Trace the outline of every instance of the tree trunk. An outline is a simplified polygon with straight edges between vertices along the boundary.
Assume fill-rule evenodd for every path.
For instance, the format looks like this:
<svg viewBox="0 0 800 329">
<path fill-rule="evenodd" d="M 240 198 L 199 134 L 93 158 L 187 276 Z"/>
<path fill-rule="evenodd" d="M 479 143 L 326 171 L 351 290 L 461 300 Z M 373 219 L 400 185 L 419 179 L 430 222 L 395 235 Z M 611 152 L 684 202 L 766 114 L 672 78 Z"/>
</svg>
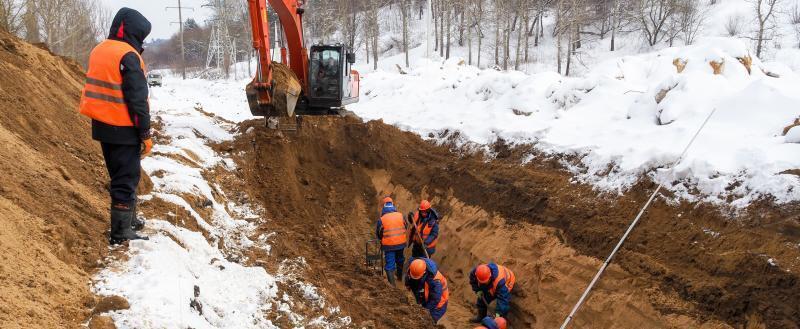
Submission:
<svg viewBox="0 0 800 329">
<path fill-rule="evenodd" d="M 448 9 L 447 12 L 447 28 L 446 39 L 447 37 L 446 44 L 446 52 L 445 59 L 449 59 L 450 55 L 451 45 L 451 33 L 452 9 Z"/>
<path fill-rule="evenodd" d="M 527 64 L 529 61 L 529 56 L 530 36 L 530 32 L 525 32 L 524 45 L 524 62 Z M 530 15 L 526 15 L 526 20 L 525 22 L 526 30 L 530 19 Z"/>
<path fill-rule="evenodd" d="M 499 59 L 500 41 L 500 25 L 499 14 L 495 16 L 498 18 L 495 22 L 495 55 L 495 65 L 499 65 L 500 61 Z"/>
<path fill-rule="evenodd" d="M 526 20 L 526 15 L 523 11 L 523 19 L 519 21 L 517 32 L 516 48 L 515 50 L 514 69 L 519 70 L 521 52 L 523 37 L 526 33 L 527 23 L 523 24 Z"/>
<path fill-rule="evenodd" d="M 409 17 L 408 6 L 406 0 L 402 0 L 400 4 L 401 8 L 402 22 L 403 26 L 402 27 L 402 37 L 403 49 L 405 56 L 405 66 L 409 68 L 409 62 L 408 29 L 408 15 Z"/>
<path fill-rule="evenodd" d="M 464 0 L 462 0 L 461 4 L 460 5 L 460 9 L 461 13 L 460 14 L 459 35 L 458 45 L 462 46 L 464 45 L 464 41 L 463 36 L 464 38 L 465 22 L 465 5 Z"/>
<path fill-rule="evenodd" d="M 465 7 L 465 11 L 463 15 L 467 15 L 467 27 L 466 25 L 467 33 L 467 37 L 466 39 L 468 47 L 468 65 L 472 65 L 473 52 L 472 45 L 473 15 L 467 13 Z"/>
<path fill-rule="evenodd" d="M 438 10 L 438 0 L 431 0 L 431 11 L 430 16 L 433 20 L 434 40 L 434 52 L 439 50 L 439 30 L 438 28 L 440 21 L 437 16 Z"/>
</svg>

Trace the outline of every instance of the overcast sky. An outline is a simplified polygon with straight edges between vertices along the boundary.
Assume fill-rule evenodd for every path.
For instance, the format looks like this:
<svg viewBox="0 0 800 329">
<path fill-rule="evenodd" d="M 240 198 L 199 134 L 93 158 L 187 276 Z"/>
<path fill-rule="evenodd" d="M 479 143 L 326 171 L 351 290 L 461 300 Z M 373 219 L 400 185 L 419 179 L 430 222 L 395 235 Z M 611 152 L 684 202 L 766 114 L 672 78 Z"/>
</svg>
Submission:
<svg viewBox="0 0 800 329">
<path fill-rule="evenodd" d="M 104 5 L 114 13 L 122 7 L 127 7 L 135 9 L 141 12 L 153 25 L 152 31 L 147 40 L 148 42 L 158 38 L 167 38 L 178 31 L 179 25 L 169 23 L 178 21 L 178 14 L 177 9 L 164 10 L 168 6 L 177 7 L 177 0 L 100 0 Z M 207 0 L 181 0 L 182 7 L 190 7 L 195 10 L 183 9 L 183 17 L 184 21 L 188 18 L 195 18 L 198 22 L 202 24 L 204 19 L 210 16 L 210 10 L 207 8 L 201 8 L 201 5 L 208 2 Z"/>
</svg>

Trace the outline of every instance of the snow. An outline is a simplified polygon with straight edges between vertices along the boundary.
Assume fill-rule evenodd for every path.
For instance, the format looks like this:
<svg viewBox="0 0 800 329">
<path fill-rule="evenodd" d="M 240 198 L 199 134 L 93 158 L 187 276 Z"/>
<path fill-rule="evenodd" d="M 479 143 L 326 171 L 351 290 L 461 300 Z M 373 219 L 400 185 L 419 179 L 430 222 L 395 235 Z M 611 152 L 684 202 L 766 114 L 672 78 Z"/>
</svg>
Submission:
<svg viewBox="0 0 800 329">
<path fill-rule="evenodd" d="M 251 118 L 244 94 L 245 81 L 191 79 L 184 81 L 167 75 L 162 88 L 151 89 L 151 113 L 163 127 L 159 132 L 169 144 L 155 144 L 152 155 L 142 160 L 142 166 L 153 182 L 153 193 L 141 196 L 141 200 L 158 199 L 175 206 L 175 210 L 154 218 L 148 218 L 144 234 L 150 237 L 150 241 L 131 241 L 125 253 L 127 257 L 108 259 L 109 265 L 94 277 L 93 288 L 98 295 L 118 295 L 127 299 L 132 308 L 109 313 L 119 328 L 279 328 L 270 319 L 287 318 L 294 327 L 346 328 L 351 324 L 350 318 L 341 314 L 336 307 L 326 307 L 326 301 L 314 286 L 302 280 L 302 274 L 307 265 L 301 260 L 283 260 L 278 273 L 269 273 L 261 267 L 247 265 L 250 261 L 244 252 L 254 248 L 270 252 L 269 238 L 275 233 L 258 233 L 256 227 L 267 219 L 262 218 L 263 210 L 254 205 L 241 203 L 228 197 L 224 188 L 206 178 L 219 170 L 236 171 L 236 163 L 213 150 L 209 144 L 231 140 L 235 137 L 236 122 Z M 192 218 L 182 218 L 180 224 L 175 220 L 178 208 L 187 211 Z M 186 221 L 194 220 L 201 231 L 190 231 Z M 282 270 L 287 262 L 294 262 L 291 273 Z M 207 218 L 197 211 L 207 207 Z M 293 299 L 288 292 L 293 292 L 302 297 Z M 304 315 L 294 312 L 298 308 L 304 310 Z M 201 306 L 194 308 L 190 306 L 193 302 Z M 199 289 L 199 295 L 195 298 L 195 289 Z M 258 259 L 258 263 L 271 260 Z"/>
<path fill-rule="evenodd" d="M 779 78 L 768 77 L 762 70 L 769 67 L 753 56 L 746 45 L 737 39 L 706 37 L 691 46 L 668 48 L 653 52 L 615 58 L 599 63 L 583 77 L 564 77 L 552 71 L 530 74 L 514 71 L 504 72 L 465 65 L 461 57 L 437 62 L 421 58 L 419 49 L 415 49 L 415 60 L 407 74 L 399 74 L 396 69 L 381 69 L 363 74 L 361 101 L 349 108 L 364 119 L 377 119 L 433 139 L 446 140 L 457 130 L 465 143 L 488 145 L 499 139 L 516 144 L 531 144 L 539 154 L 566 159 L 571 154 L 577 161 L 563 160 L 578 182 L 588 183 L 603 191 L 623 193 L 644 176 L 664 184 L 681 199 L 743 207 L 760 198 L 768 197 L 780 204 L 800 199 L 797 176 L 780 173 L 800 166 L 800 145 L 788 143 L 795 135 L 781 136 L 783 128 L 800 116 L 797 74 L 785 69 Z M 683 161 L 672 170 L 655 170 L 672 166 L 694 133 L 713 109 L 718 109 Z M 746 56 L 752 57 L 752 74 L 737 59 Z M 711 61 L 724 64 L 721 74 L 714 75 Z M 672 61 L 679 58 L 687 64 L 680 74 Z M 664 98 L 657 103 L 656 96 L 665 90 Z"/>
</svg>

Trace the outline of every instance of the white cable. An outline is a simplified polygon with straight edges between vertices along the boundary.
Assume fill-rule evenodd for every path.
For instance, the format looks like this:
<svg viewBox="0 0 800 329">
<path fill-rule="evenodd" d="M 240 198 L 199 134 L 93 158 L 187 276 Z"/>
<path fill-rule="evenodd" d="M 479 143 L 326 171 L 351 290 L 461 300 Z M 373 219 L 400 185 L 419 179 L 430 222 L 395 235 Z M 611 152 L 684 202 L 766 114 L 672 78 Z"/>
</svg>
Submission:
<svg viewBox="0 0 800 329">
<path fill-rule="evenodd" d="M 570 322 L 574 317 L 578 310 L 585 300 L 611 261 L 622 245 L 639 221 L 646 210 L 655 198 L 664 185 L 662 181 L 657 187 L 650 197 L 641 209 L 608 257 L 598 271 L 590 283 L 561 326 L 560 329 L 566 329 Z M 683 159 L 691 146 L 717 109 L 715 107 L 709 114 L 686 146 L 680 156 L 668 170 L 673 170 Z"/>
</svg>

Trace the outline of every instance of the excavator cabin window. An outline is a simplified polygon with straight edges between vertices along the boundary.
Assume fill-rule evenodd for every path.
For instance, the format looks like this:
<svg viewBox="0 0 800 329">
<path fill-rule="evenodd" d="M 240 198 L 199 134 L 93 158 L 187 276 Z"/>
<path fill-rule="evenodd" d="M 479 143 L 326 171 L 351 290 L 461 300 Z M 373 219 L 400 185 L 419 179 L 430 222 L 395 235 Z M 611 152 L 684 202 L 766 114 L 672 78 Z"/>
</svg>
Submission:
<svg viewBox="0 0 800 329">
<path fill-rule="evenodd" d="M 340 98 L 342 67 L 341 63 L 342 55 L 340 49 L 322 48 L 313 47 L 311 52 L 310 81 L 311 96 L 317 98 L 332 98 L 336 99 Z"/>
</svg>

